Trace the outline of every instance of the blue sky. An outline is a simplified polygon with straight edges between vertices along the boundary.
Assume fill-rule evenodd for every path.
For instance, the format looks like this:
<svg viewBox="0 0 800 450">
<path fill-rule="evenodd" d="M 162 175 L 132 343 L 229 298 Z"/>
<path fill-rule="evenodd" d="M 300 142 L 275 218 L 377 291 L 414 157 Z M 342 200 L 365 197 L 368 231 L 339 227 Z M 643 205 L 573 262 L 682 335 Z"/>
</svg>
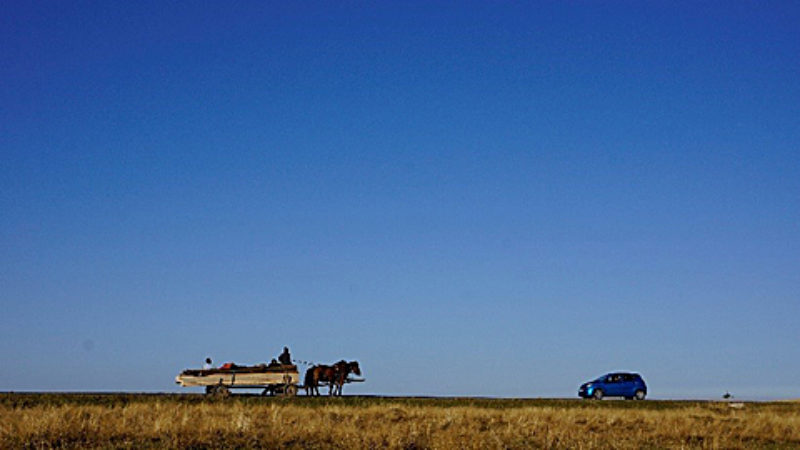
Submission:
<svg viewBox="0 0 800 450">
<path fill-rule="evenodd" d="M 286 344 L 298 359 L 325 362 L 358 358 L 368 381 L 349 390 L 363 393 L 508 396 L 574 396 L 580 383 L 610 370 L 642 372 L 656 398 L 716 398 L 727 390 L 743 398 L 800 397 L 800 109 L 800 8 L 793 2 L 560 2 L 531 3 L 248 2 L 12 3 L 0 15 L 0 355 L 0 390 L 80 390 L 175 391 L 174 374 L 211 356 L 216 362 L 258 363 L 276 356 Z"/>
</svg>

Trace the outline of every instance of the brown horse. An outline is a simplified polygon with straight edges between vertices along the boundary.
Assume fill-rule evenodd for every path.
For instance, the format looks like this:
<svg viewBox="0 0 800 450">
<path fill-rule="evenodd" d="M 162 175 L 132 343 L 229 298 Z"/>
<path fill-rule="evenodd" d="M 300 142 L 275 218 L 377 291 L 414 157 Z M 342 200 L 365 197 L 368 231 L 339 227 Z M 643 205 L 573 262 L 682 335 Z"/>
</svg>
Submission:
<svg viewBox="0 0 800 450">
<path fill-rule="evenodd" d="M 334 364 L 335 376 L 331 384 L 331 389 L 332 395 L 336 395 L 341 396 L 343 385 L 345 384 L 350 373 L 360 376 L 361 374 L 359 363 L 355 361 L 346 362 L 344 359 Z"/>
<path fill-rule="evenodd" d="M 333 382 L 336 377 L 336 370 L 334 366 L 320 365 L 316 365 L 309 368 L 306 372 L 304 382 L 304 387 L 306 391 L 306 395 L 314 395 L 319 396 L 319 385 L 322 383 L 327 383 L 329 387 L 329 395 L 332 395 L 333 386 Z"/>
</svg>

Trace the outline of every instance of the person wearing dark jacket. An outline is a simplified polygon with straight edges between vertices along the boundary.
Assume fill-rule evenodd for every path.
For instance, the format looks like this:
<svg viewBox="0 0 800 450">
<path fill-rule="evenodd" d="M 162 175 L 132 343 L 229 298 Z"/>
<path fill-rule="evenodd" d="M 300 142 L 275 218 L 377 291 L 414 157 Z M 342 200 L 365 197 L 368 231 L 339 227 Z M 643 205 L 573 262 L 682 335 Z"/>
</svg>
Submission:
<svg viewBox="0 0 800 450">
<path fill-rule="evenodd" d="M 278 361 L 282 364 L 287 365 L 291 365 L 292 363 L 291 358 L 288 347 L 284 347 L 283 352 L 278 358 Z"/>
</svg>

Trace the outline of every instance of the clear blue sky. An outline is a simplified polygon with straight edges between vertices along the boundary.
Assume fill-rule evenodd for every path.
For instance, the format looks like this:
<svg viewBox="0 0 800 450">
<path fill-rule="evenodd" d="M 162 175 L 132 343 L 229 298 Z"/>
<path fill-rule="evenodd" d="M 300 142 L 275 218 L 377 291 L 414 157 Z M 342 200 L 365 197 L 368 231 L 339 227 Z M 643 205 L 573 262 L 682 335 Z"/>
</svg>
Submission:
<svg viewBox="0 0 800 450">
<path fill-rule="evenodd" d="M 158 2 L 10 2 L 0 17 L 0 390 L 95 390 L 172 391 L 174 375 L 210 356 L 217 362 L 258 363 L 276 356 L 285 344 L 302 360 L 359 359 L 368 382 L 348 389 L 352 393 L 573 397 L 580 383 L 610 370 L 641 371 L 656 398 L 716 398 L 727 390 L 743 398 L 800 397 L 800 9 L 796 2 L 547 2 L 521 5 L 509 2 L 271 2 Z"/>
</svg>

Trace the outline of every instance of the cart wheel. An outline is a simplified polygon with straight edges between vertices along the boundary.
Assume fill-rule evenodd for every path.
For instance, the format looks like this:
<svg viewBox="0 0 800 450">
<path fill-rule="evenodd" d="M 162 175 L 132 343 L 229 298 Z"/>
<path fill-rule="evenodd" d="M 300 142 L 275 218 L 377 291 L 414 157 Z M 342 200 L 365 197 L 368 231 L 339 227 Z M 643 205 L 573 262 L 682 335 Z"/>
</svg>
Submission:
<svg viewBox="0 0 800 450">
<path fill-rule="evenodd" d="M 284 387 L 284 395 L 288 397 L 293 397 L 297 395 L 297 393 L 298 389 L 296 385 L 288 385 Z"/>
<path fill-rule="evenodd" d="M 223 385 L 219 385 L 217 388 L 217 395 L 221 398 L 225 398 L 230 397 L 231 393 L 228 387 Z"/>
<path fill-rule="evenodd" d="M 216 398 L 225 398 L 230 397 L 231 393 L 228 387 L 224 385 L 216 385 L 212 386 L 206 386 L 206 394 L 212 396 Z"/>
</svg>

